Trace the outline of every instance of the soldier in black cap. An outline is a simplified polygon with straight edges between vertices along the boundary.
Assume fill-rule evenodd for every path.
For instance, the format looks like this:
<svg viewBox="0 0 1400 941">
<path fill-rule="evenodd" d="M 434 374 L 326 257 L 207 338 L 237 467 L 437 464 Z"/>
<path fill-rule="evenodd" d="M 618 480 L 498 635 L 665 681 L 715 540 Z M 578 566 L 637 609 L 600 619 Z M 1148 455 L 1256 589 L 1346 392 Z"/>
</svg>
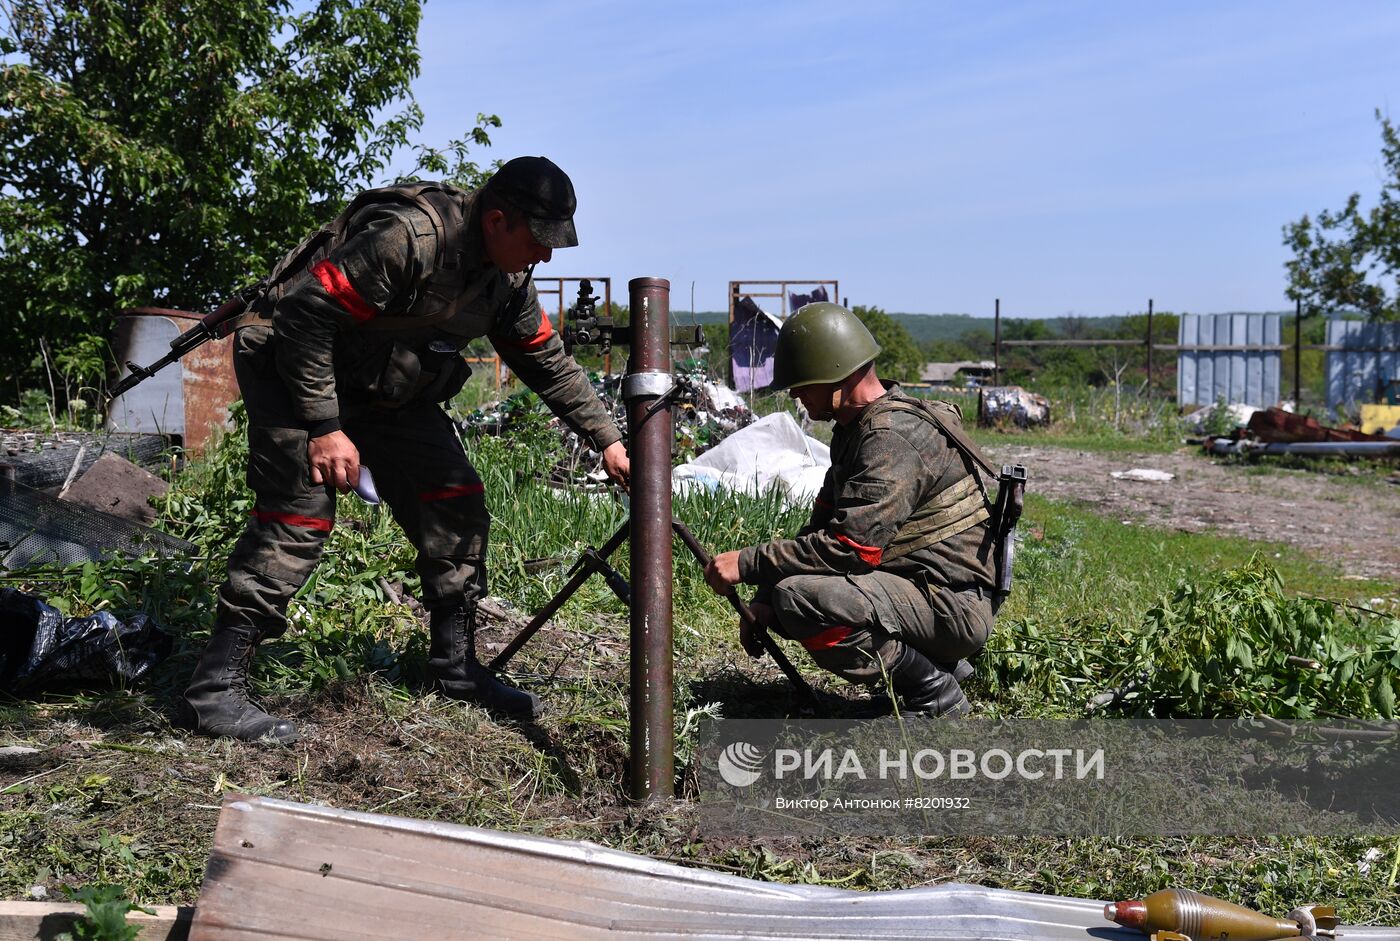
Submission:
<svg viewBox="0 0 1400 941">
<path fill-rule="evenodd" d="M 234 364 L 249 416 L 248 482 L 257 499 L 247 527 L 230 555 L 227 580 L 219 589 L 215 628 L 184 697 L 194 726 L 208 735 L 293 742 L 299 734 L 293 723 L 269 715 L 248 698 L 248 671 L 257 643 L 285 632 L 287 605 L 317 564 L 335 518 L 335 496 L 359 485 L 362 467 L 370 469 L 377 490 L 414 545 L 431 635 L 429 667 L 437 687 L 448 696 L 480 704 L 500 716 L 528 720 L 539 717 L 538 697 L 502 683 L 476 660 L 474 638 L 476 604 L 486 591 L 485 560 L 489 522 L 481 479 L 468 459 L 455 426 L 440 405 L 460 390 L 470 371 L 459 352 L 474 338 L 487 337 L 505 363 L 570 427 L 601 453 L 607 475 L 626 487 L 630 465 L 620 432 L 545 316 L 530 278 L 534 265 L 550 260 L 553 250 L 576 245 L 574 189 L 567 175 L 544 156 L 509 160 L 479 191 L 464 191 L 439 183 L 404 184 L 367 191 L 279 262 L 235 333 Z"/>
</svg>

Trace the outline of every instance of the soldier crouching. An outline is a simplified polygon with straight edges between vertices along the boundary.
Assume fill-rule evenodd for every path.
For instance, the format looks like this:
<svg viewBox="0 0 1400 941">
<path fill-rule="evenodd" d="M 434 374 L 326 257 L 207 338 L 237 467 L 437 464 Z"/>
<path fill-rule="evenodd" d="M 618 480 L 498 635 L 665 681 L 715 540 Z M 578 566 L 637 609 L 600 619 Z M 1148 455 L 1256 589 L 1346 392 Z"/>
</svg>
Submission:
<svg viewBox="0 0 1400 941">
<path fill-rule="evenodd" d="M 963 715 L 970 707 L 959 681 L 972 673 L 967 660 L 985 646 L 993 626 L 994 542 L 987 491 L 975 468 L 980 460 L 960 431 L 960 413 L 953 404 L 911 398 L 877 376 L 874 361 L 881 348 L 856 316 L 836 304 L 818 303 L 803 307 L 782 326 L 775 353 L 774 388 L 787 389 L 814 420 L 833 420 L 832 461 L 807 524 L 795 536 L 717 555 L 706 570 L 707 582 L 722 595 L 741 582 L 760 586 L 753 607 L 758 622 L 802 644 L 819 666 L 854 683 L 882 686 L 886 677 L 904 712 L 940 716 Z"/>
</svg>

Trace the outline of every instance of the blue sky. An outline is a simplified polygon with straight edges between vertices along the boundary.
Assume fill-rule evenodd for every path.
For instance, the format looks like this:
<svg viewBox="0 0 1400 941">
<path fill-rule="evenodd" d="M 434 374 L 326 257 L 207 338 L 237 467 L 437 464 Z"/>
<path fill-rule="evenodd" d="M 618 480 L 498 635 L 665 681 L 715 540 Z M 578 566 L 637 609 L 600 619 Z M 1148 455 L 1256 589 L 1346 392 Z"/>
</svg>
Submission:
<svg viewBox="0 0 1400 941">
<path fill-rule="evenodd" d="M 1146 3 L 652 2 L 609 0 L 509 4 L 427 0 L 420 37 L 424 70 L 414 89 L 428 117 L 421 138 L 437 145 L 467 130 L 479 110 L 502 116 L 487 157 L 545 153 L 572 175 L 579 195 L 580 247 L 559 252 L 540 275 L 610 275 L 619 294 L 632 276 L 669 277 L 673 310 L 698 309 L 724 309 L 729 279 L 838 278 L 845 298 L 895 311 L 989 315 L 998 296 L 1007 316 L 1105 315 L 1142 310 L 1153 297 L 1158 310 L 1205 312 L 1285 309 L 1282 226 L 1306 212 L 1339 207 L 1354 190 L 1373 197 L 1380 185 L 1379 134 L 1373 111 L 1400 109 L 1400 3 Z"/>
</svg>

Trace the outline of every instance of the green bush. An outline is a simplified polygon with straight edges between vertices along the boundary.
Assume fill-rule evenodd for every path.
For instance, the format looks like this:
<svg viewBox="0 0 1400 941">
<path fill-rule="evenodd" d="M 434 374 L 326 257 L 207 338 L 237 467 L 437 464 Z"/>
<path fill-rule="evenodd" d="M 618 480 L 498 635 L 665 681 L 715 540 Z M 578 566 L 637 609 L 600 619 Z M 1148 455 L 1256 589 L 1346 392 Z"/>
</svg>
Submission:
<svg viewBox="0 0 1400 941">
<path fill-rule="evenodd" d="M 1096 695 L 1138 717 L 1223 718 L 1262 714 L 1281 719 L 1309 719 L 1321 716 L 1394 719 L 1400 674 L 1400 618 L 1325 599 L 1286 596 L 1278 571 L 1257 556 L 1247 564 L 1195 580 L 1186 577 L 1148 609 L 1139 624 L 1123 625 L 1101 615 L 1068 618 L 1053 627 L 1033 616 L 1002 620 L 988 645 L 988 685 L 1003 695 L 1037 696 L 1082 710 Z M 1024 551 L 1018 559 L 1018 578 L 1031 583 L 1051 568 L 1063 573 L 1066 557 L 1077 552 L 1069 539 Z"/>
</svg>

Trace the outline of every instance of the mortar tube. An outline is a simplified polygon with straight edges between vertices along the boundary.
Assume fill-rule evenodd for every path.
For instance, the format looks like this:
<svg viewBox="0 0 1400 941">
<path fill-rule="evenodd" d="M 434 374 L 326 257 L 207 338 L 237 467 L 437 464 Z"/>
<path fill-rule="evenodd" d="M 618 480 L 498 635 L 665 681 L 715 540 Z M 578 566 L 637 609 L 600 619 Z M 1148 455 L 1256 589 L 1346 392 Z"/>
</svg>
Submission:
<svg viewBox="0 0 1400 941">
<path fill-rule="evenodd" d="M 632 607 L 630 611 L 631 656 L 630 671 L 630 795 L 635 802 L 674 797 L 674 733 L 672 599 L 673 582 L 671 460 L 674 416 L 666 395 L 672 385 L 669 313 L 669 281 L 658 278 L 640 278 L 629 281 L 629 307 L 631 314 L 631 353 L 622 391 L 627 405 L 631 470 L 630 497 Z"/>
</svg>

